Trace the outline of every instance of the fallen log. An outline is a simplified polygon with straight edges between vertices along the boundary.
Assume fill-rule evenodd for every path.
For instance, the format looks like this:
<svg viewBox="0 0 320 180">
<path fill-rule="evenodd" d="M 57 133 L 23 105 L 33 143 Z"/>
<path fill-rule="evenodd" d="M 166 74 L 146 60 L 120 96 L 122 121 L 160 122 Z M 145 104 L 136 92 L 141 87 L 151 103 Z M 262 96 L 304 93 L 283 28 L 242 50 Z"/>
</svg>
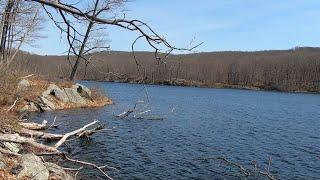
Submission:
<svg viewBox="0 0 320 180">
<path fill-rule="evenodd" d="M 18 134 L 0 134 L 0 141 L 9 142 L 19 143 L 22 144 L 26 144 L 44 151 L 52 152 L 55 153 L 60 154 L 59 150 L 56 148 L 41 144 L 37 142 L 32 138 L 28 138 L 21 136 Z"/>
<path fill-rule="evenodd" d="M 40 138 L 48 140 L 60 140 L 63 136 L 64 135 L 58 134 L 47 133 L 45 132 L 37 131 L 24 128 L 21 128 L 19 131 L 19 133 L 25 136 L 30 136 L 32 138 Z"/>
</svg>

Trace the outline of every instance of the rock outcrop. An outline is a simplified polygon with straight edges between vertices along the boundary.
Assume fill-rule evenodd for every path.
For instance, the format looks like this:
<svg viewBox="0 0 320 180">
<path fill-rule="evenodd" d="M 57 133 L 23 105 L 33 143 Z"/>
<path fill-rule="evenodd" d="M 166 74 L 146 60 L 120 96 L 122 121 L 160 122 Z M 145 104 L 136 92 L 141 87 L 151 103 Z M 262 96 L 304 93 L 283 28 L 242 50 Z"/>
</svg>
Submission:
<svg viewBox="0 0 320 180">
<path fill-rule="evenodd" d="M 46 111 L 50 111 L 69 108 L 76 107 L 76 108 L 81 107 L 98 107 L 99 103 L 96 103 L 93 99 L 91 90 L 87 87 L 78 83 L 73 85 L 69 87 L 62 88 L 55 84 L 50 83 L 45 91 L 43 91 L 39 97 L 33 100 L 27 101 L 24 107 L 19 110 L 22 112 L 32 112 L 39 111 L 41 112 Z M 102 105 L 111 104 L 112 101 L 104 99 L 106 101 L 102 103 L 100 102 L 100 106 Z M 30 84 L 26 79 L 20 84 L 26 84 L 24 85 Z M 21 86 L 21 88 L 26 86 Z"/>
<path fill-rule="evenodd" d="M 47 180 L 49 176 L 49 171 L 42 161 L 41 158 L 33 154 L 23 154 L 21 157 L 21 163 L 20 161 L 21 170 L 18 174 L 18 179 L 23 179 L 30 178 L 34 180 Z"/>
<path fill-rule="evenodd" d="M 86 100 L 78 93 L 76 89 L 70 88 L 66 88 L 64 89 L 66 93 L 69 100 L 69 102 L 77 104 L 84 105 L 86 104 Z"/>
<path fill-rule="evenodd" d="M 86 98 L 90 98 L 91 96 L 91 90 L 85 86 L 82 85 L 78 83 L 72 86 L 72 88 L 76 90 L 82 97 Z"/>
<path fill-rule="evenodd" d="M 68 96 L 67 95 L 64 90 L 60 89 L 57 85 L 53 84 L 50 84 L 46 91 L 45 90 L 42 94 L 43 97 L 47 97 L 51 95 L 55 97 L 59 100 L 65 103 L 69 102 Z"/>
<path fill-rule="evenodd" d="M 43 161 L 40 157 L 33 154 L 22 154 L 18 159 L 14 159 L 10 158 L 10 160 L 2 154 L 0 152 L 0 170 L 3 170 L 2 171 L 7 168 L 10 168 L 8 172 L 12 173 L 12 176 L 9 178 L 9 176 L 0 175 L 0 179 L 22 179 L 43 180 L 73 180 L 74 178 L 61 167 L 59 165 L 49 162 L 43 162 Z M 8 164 L 6 163 L 11 162 Z"/>
</svg>

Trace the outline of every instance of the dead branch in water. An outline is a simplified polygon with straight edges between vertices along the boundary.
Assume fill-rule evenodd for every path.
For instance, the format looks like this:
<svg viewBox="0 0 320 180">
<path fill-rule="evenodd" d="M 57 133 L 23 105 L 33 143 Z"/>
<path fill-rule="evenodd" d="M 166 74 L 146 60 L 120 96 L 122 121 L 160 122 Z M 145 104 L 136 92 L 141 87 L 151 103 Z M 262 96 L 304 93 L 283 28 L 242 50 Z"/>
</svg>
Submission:
<svg viewBox="0 0 320 180">
<path fill-rule="evenodd" d="M 219 160 L 224 162 L 235 167 L 236 167 L 243 173 L 247 176 L 251 175 L 250 174 L 250 172 L 242 166 L 233 162 L 232 162 L 227 159 L 223 157 L 209 157 L 207 158 L 199 158 L 199 160 Z"/>
<path fill-rule="evenodd" d="M 97 123 L 98 121 L 96 120 L 86 125 L 81 128 L 71 132 L 65 134 L 54 146 L 56 148 L 60 147 L 70 136 L 73 136 L 83 132 L 86 131 L 87 128 Z"/>
<path fill-rule="evenodd" d="M 209 157 L 205 158 L 198 158 L 198 160 L 218 160 L 230 165 L 237 168 L 246 176 L 251 176 L 250 170 L 245 168 L 245 167 L 239 164 L 233 162 L 223 157 Z M 253 171 L 259 174 L 263 175 L 267 177 L 271 180 L 276 180 L 276 178 L 272 175 L 271 174 L 269 170 L 270 170 L 271 162 L 271 158 L 269 158 L 268 168 L 267 166 L 266 171 L 262 171 L 258 170 L 257 165 L 258 164 L 254 164 L 255 170 Z"/>
<path fill-rule="evenodd" d="M 106 165 L 102 166 L 98 166 L 95 164 L 83 161 L 72 159 L 65 155 L 63 157 L 67 160 L 71 162 L 80 164 L 82 165 L 91 167 L 97 169 L 99 171 L 105 176 L 109 179 L 111 180 L 114 179 L 110 177 L 103 169 L 107 167 L 107 168 L 117 170 L 116 168 L 107 166 Z"/>
<path fill-rule="evenodd" d="M 55 115 L 53 122 L 48 128 L 49 129 L 52 127 L 57 128 L 59 126 L 55 124 L 57 117 Z"/>
</svg>

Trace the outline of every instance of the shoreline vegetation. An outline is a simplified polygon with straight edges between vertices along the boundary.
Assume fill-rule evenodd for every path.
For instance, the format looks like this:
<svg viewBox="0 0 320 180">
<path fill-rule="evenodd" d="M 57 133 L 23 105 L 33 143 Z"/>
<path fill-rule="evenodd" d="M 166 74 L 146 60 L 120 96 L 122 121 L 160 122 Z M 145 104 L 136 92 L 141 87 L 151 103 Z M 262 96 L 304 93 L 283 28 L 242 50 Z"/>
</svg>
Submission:
<svg viewBox="0 0 320 180">
<path fill-rule="evenodd" d="M 94 53 L 90 55 L 91 59 L 88 63 L 82 62 L 79 67 L 76 79 L 81 80 L 88 80 L 113 82 L 136 83 L 183 86 L 189 86 L 213 88 L 228 88 L 290 92 L 301 92 L 320 93 L 320 48 L 310 47 L 298 47 L 290 50 L 277 50 L 248 52 L 234 51 L 172 55 L 166 58 L 160 53 L 161 60 L 155 60 L 154 53 L 148 52 L 135 52 L 136 59 L 133 58 L 132 52 L 110 51 L 103 51 Z M 70 70 L 66 56 L 41 56 L 23 52 L 18 56 L 19 61 L 13 62 L 12 67 L 50 78 L 64 78 L 68 77 Z M 72 63 L 75 57 L 70 57 Z"/>
<path fill-rule="evenodd" d="M 98 166 L 94 164 L 79 160 L 74 160 L 61 148 L 65 142 L 73 139 L 86 138 L 95 133 L 105 130 L 104 125 L 95 120 L 79 129 L 63 134 L 53 134 L 46 131 L 53 128 L 57 128 L 61 125 L 56 122 L 56 117 L 51 123 L 44 120 L 41 124 L 30 121 L 29 118 L 30 113 L 40 113 L 46 111 L 55 111 L 64 109 L 79 108 L 96 108 L 112 104 L 112 100 L 106 97 L 104 93 L 97 89 L 90 89 L 80 84 L 62 80 L 49 81 L 37 75 L 23 75 L 10 71 L 0 70 L 0 87 L 1 91 L 0 98 L 0 118 L 1 122 L 0 129 L 1 129 L 0 136 L 1 145 L 0 150 L 0 179 L 51 179 L 64 179 L 69 180 L 76 179 L 77 172 L 86 167 L 97 169 L 104 175 L 109 178 L 105 171 Z M 77 171 L 77 169 L 65 167 L 66 162 L 77 164 L 82 168 Z M 64 167 L 61 167 L 61 162 L 64 162 Z"/>
</svg>

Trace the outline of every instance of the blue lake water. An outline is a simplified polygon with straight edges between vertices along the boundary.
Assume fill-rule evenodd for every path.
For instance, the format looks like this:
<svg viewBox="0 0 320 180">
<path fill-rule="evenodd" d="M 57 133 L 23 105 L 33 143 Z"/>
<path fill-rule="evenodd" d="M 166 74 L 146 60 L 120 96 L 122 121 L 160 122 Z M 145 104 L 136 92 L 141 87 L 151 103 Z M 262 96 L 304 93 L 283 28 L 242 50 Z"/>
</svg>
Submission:
<svg viewBox="0 0 320 180">
<path fill-rule="evenodd" d="M 82 140 L 71 142 L 73 157 L 102 165 L 106 164 L 117 167 L 119 171 L 107 171 L 115 179 L 250 179 L 263 178 L 263 176 L 247 177 L 240 175 L 240 171 L 236 168 L 216 160 L 203 161 L 197 158 L 212 157 L 223 157 L 246 168 L 253 169 L 252 162 L 257 162 L 259 170 L 264 170 L 269 167 L 270 173 L 278 179 L 320 179 L 320 94 L 285 93 L 241 90 L 179 87 L 145 85 L 129 84 L 97 82 L 82 82 L 87 85 L 102 88 L 114 100 L 114 105 L 96 109 L 81 109 L 38 114 L 33 117 L 34 121 L 51 120 L 57 115 L 57 121 L 63 123 L 58 130 L 51 130 L 56 133 L 70 131 L 80 127 L 96 119 L 106 124 L 108 128 L 115 127 L 114 131 L 95 134 L 89 142 Z M 114 116 L 133 107 L 135 103 L 140 100 L 147 102 L 149 98 L 149 105 L 143 110 L 150 110 L 147 117 L 163 117 L 163 120 L 153 120 L 129 118 L 122 120 Z M 93 170 L 86 170 L 81 173 L 82 179 L 96 179 L 103 178 L 99 173 Z M 140 104 L 138 108 L 141 112 L 144 104 Z"/>
</svg>

